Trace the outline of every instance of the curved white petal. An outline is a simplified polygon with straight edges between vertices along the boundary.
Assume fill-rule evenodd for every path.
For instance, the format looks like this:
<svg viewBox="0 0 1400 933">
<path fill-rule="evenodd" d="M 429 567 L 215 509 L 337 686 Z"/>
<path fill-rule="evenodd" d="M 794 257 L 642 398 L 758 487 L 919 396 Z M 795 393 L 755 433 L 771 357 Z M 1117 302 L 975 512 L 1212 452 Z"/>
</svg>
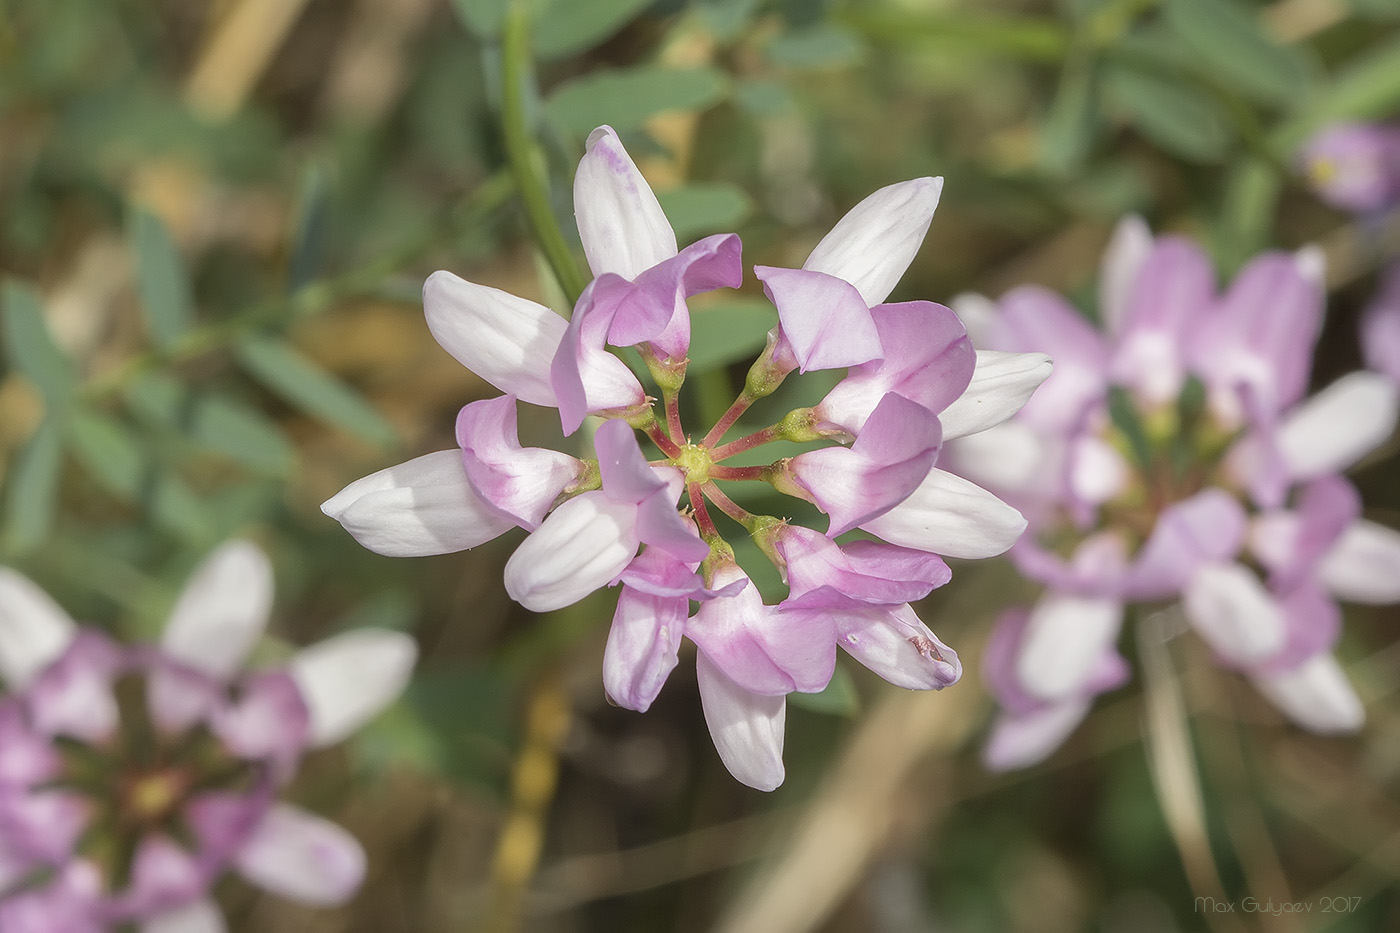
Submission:
<svg viewBox="0 0 1400 933">
<path fill-rule="evenodd" d="M 163 650 L 175 658 L 219 680 L 228 679 L 242 664 L 264 630 L 273 601 L 273 572 L 266 555 L 252 542 L 233 540 L 221 546 L 200 564 L 186 584 L 166 624 L 161 640 Z"/>
<path fill-rule="evenodd" d="M 815 247 L 803 266 L 804 270 L 821 272 L 846 281 L 854 286 L 869 307 L 879 304 L 887 298 L 912 261 L 923 241 L 938 203 L 943 184 L 942 177 L 923 177 L 884 187 L 868 196 L 852 208 Z"/>
<path fill-rule="evenodd" d="M 586 143 L 586 152 L 576 170 L 573 189 L 576 221 L 584 251 L 594 276 L 613 272 L 631 281 L 644 271 L 678 254 L 675 234 L 652 190 L 610 126 L 602 126 L 591 132 Z"/>
<path fill-rule="evenodd" d="M 1296 480 L 1310 479 L 1347 468 L 1389 438 L 1395 426 L 1400 399 L 1396 386 L 1383 376 L 1359 370 L 1342 377 L 1292 410 L 1285 418 L 1278 433 L 1279 450 L 1290 476 Z"/>
<path fill-rule="evenodd" d="M 963 394 L 938 414 L 945 441 L 986 430 L 1006 421 L 1022 408 L 1035 390 L 1050 376 L 1052 369 L 1050 357 L 1041 353 L 1017 353 L 997 351 L 977 351 L 976 363 L 971 382 Z"/>
<path fill-rule="evenodd" d="M 484 543 L 515 527 L 515 522 L 494 511 L 471 487 L 458 449 L 431 453 L 379 471 L 351 483 L 321 506 L 322 512 L 335 519 L 364 547 L 387 556 L 426 556 L 460 551 Z"/>
<path fill-rule="evenodd" d="M 891 543 L 958 558 L 985 558 L 1003 553 L 1019 538 L 1027 524 L 1021 513 L 977 485 L 940 469 L 933 469 L 917 489 L 899 505 L 860 527 Z"/>
<path fill-rule="evenodd" d="M 441 346 L 473 373 L 505 392 L 533 404 L 558 407 L 550 379 L 550 364 L 563 338 L 568 323 L 550 309 L 501 290 L 469 282 L 447 271 L 436 271 L 425 282 L 423 289 L 424 313 L 430 331 Z"/>
<path fill-rule="evenodd" d="M 417 655 L 416 643 L 406 634 L 380 629 L 361 629 L 342 633 L 298 652 L 289 662 L 288 672 L 297 685 L 309 712 L 309 741 L 312 746 L 322 746 L 341 741 L 362 726 L 401 695 L 409 680 Z"/>
<path fill-rule="evenodd" d="M 1153 246 L 1153 238 L 1149 228 L 1142 218 L 1135 215 L 1127 215 L 1117 224 L 1103 254 L 1099 278 L 1099 308 L 1104 330 L 1110 334 L 1118 334 L 1123 323 L 1131 293 L 1138 275 Z"/>
<path fill-rule="evenodd" d="M 236 858 L 237 868 L 249 881 L 269 891 L 310 906 L 336 906 L 348 900 L 360 885 L 365 873 L 365 854 L 358 842 L 342 827 L 293 806 L 276 802 L 261 820 Z"/>
<path fill-rule="evenodd" d="M 1258 689 L 1277 707 L 1302 727 L 1319 734 L 1349 733 L 1360 729 L 1366 716 L 1362 704 L 1335 658 L 1330 653 L 1322 653 L 1285 672 L 1253 676 L 1253 680 Z"/>
<path fill-rule="evenodd" d="M 142 921 L 139 926 L 140 933 L 225 933 L 227 928 L 223 914 L 212 900 L 199 900 L 159 914 Z"/>
<path fill-rule="evenodd" d="M 1091 702 L 1087 699 L 1070 701 L 1049 706 L 1021 716 L 1002 715 L 998 720 L 983 752 L 983 764 L 990 770 L 998 772 L 1028 767 L 1043 761 L 1058 748 L 1087 715 Z"/>
<path fill-rule="evenodd" d="M 637 506 L 612 501 L 601 490 L 580 495 L 563 503 L 516 549 L 504 568 L 504 582 L 510 597 L 532 611 L 543 612 L 570 605 L 615 579 L 635 555 L 640 542 L 636 532 Z"/>
<path fill-rule="evenodd" d="M 717 751 L 726 767 L 737 780 L 758 790 L 771 791 L 781 785 L 785 776 L 782 754 L 785 726 L 785 695 L 762 696 L 743 689 L 721 672 L 701 651 L 697 651 L 697 678 L 704 716 Z"/>
<path fill-rule="evenodd" d="M 1369 521 L 1359 520 L 1350 524 L 1322 559 L 1319 569 L 1320 578 L 1327 589 L 1342 600 L 1370 604 L 1386 604 L 1400 601 L 1400 532 Z"/>
<path fill-rule="evenodd" d="M 1054 701 L 1068 698 L 1081 692 L 1096 672 L 1105 653 L 1111 649 L 1121 627 L 1123 608 L 1119 600 L 1079 596 L 1051 591 L 1041 598 L 1031 611 L 1016 665 L 1017 678 L 1026 692 L 1040 699 Z"/>
<path fill-rule="evenodd" d="M 1236 563 L 1207 565 L 1196 572 L 1184 591 L 1183 604 L 1188 619 L 1212 648 L 1226 661 L 1247 665 L 1262 662 L 1282 649 L 1286 638 L 1285 622 L 1281 610 L 1252 571 Z"/>
<path fill-rule="evenodd" d="M 1047 464 L 1048 451 L 1043 436 L 1022 420 L 1012 420 L 981 432 L 960 438 L 940 452 L 940 461 L 956 474 L 965 475 L 991 488 L 1025 496 L 1037 496 L 1057 492 L 1055 470 Z"/>
<path fill-rule="evenodd" d="M 76 634 L 76 626 L 71 617 L 40 588 L 26 577 L 8 568 L 0 568 L 0 675 L 12 691 L 20 690 L 65 652 Z"/>
</svg>

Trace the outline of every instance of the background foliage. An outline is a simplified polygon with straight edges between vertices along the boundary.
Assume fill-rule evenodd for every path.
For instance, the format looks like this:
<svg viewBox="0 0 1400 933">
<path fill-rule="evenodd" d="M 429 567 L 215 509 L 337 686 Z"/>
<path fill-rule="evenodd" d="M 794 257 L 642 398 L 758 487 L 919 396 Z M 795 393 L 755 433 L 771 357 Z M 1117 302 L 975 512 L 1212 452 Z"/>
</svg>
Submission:
<svg viewBox="0 0 1400 933">
<path fill-rule="evenodd" d="M 924 615 L 968 663 L 963 683 L 940 695 L 906 695 L 853 669 L 789 716 L 787 784 L 766 797 L 732 782 L 710 749 L 687 663 L 644 717 L 606 706 L 599 674 L 611 593 L 543 618 L 508 603 L 499 576 L 518 534 L 458 556 L 396 562 L 364 552 L 316 507 L 351 478 L 450 443 L 456 410 L 491 391 L 437 348 L 422 321 L 417 289 L 436 267 L 557 305 L 573 285 L 554 281 L 544 254 L 531 244 L 527 209 L 551 210 L 570 228 L 570 174 L 590 128 L 610 122 L 645 168 L 682 240 L 736 228 L 752 263 L 795 265 L 844 209 L 878 186 L 922 174 L 946 175 L 946 191 L 927 243 L 895 298 L 938 298 L 1041 281 L 1091 307 L 1096 257 L 1123 212 L 1205 240 L 1225 275 L 1261 247 L 1323 244 L 1332 296 L 1315 382 L 1357 366 L 1355 323 L 1394 229 L 1355 222 L 1320 205 L 1296 177 L 1295 147 L 1329 119 L 1393 119 L 1400 110 L 1400 8 L 1391 0 L 534 0 L 528 33 L 511 36 L 506 0 L 9 0 L 0 6 L 0 341 L 1 559 L 37 579 L 78 615 L 133 638 L 152 638 L 186 574 L 212 545 L 234 533 L 260 540 L 278 567 L 278 603 L 267 658 L 344 627 L 379 624 L 413 631 L 424 655 L 409 696 L 351 744 L 313 757 L 297 787 L 300 799 L 349 825 L 370 850 L 370 880 L 343 911 L 306 912 L 230 880 L 219 892 L 238 929 L 342 931 L 539 930 L 1368 930 L 1400 927 L 1400 711 L 1395 609 L 1351 611 L 1341 653 L 1371 712 L 1359 740 L 1322 740 L 1292 730 L 1195 646 L 1172 646 L 1172 680 L 1207 792 L 1196 839 L 1169 833 L 1140 738 L 1144 705 L 1137 686 L 1114 695 L 1045 767 L 994 779 L 976 761 L 990 709 L 976 672 L 982 637 L 1000 607 L 1031 594 L 1004 565 L 960 565 Z M 704 371 L 700 405 L 727 405 L 736 364 L 753 356 L 772 320 L 756 294 L 731 294 L 698 306 L 692 373 Z M 1377 519 L 1400 525 L 1394 458 L 1376 457 L 1355 474 Z M 1193 897 L 1313 904 L 1308 916 L 1209 915 Z M 532 206 L 509 167 L 521 144 L 549 186 Z M 1219 890 L 1190 881 L 1180 854 L 1213 856 Z M 526 841 L 523 855 L 495 847 L 508 827 Z"/>
</svg>

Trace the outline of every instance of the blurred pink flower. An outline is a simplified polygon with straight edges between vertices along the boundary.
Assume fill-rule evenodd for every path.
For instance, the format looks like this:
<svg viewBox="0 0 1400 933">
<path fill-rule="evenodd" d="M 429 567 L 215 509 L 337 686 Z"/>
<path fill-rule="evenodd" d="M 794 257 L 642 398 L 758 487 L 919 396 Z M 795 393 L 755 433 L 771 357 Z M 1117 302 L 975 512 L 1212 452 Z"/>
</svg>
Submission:
<svg viewBox="0 0 1400 933">
<path fill-rule="evenodd" d="M 1311 138 L 1303 147 L 1299 156 L 1303 170 L 1313 188 L 1322 199 L 1338 208 L 1359 213 L 1369 213 L 1387 209 L 1400 203 L 1400 127 L 1382 124 L 1338 123 L 1326 127 Z"/>
<path fill-rule="evenodd" d="M 1246 265 L 1222 294 L 1217 293 L 1210 261 L 1198 246 L 1180 237 L 1152 237 L 1141 221 L 1129 217 L 1116 229 L 1100 276 L 1100 328 L 1044 288 L 1021 287 L 994 303 L 969 295 L 957 302 L 979 344 L 1000 350 L 1046 350 L 1056 359 L 1056 371 L 1014 420 L 948 446 L 950 463 L 1026 511 L 1031 531 L 1011 553 L 1021 572 L 1048 588 L 1035 608 L 1003 617 L 987 656 L 987 677 L 1004 710 L 987 747 L 987 763 L 996 769 L 1030 765 L 1052 752 L 1085 715 L 1094 696 L 1122 684 L 1127 672 L 1115 648 L 1128 605 L 1180 600 L 1186 618 L 1223 663 L 1239 669 L 1296 722 L 1319 733 L 1357 729 L 1362 710 L 1330 652 L 1340 627 L 1333 597 L 1366 602 L 1400 600 L 1400 533 L 1361 520 L 1355 492 L 1338 474 L 1390 437 L 1397 419 L 1397 388 L 1370 371 L 1349 374 L 1305 398 L 1323 306 L 1321 257 L 1316 251 L 1263 254 Z"/>
<path fill-rule="evenodd" d="M 800 269 L 755 268 L 779 318 L 734 405 L 701 439 L 684 431 L 677 396 L 686 376 L 691 327 L 687 298 L 741 282 L 739 237 L 715 235 L 681 250 L 654 194 L 610 127 L 591 133 L 574 184 L 575 214 L 593 277 L 566 322 L 540 305 L 436 272 L 423 290 L 429 327 L 444 348 L 506 395 L 466 405 L 457 422 L 459 450 L 430 454 L 355 481 L 322 506 L 367 548 L 396 557 L 444 553 L 473 547 L 519 525 L 530 533 L 505 565 L 506 591 L 528 610 L 545 611 L 571 605 L 602 586 L 622 584 L 604 659 L 604 685 L 615 704 L 645 711 L 656 698 L 687 637 L 696 645 L 700 692 L 711 734 L 728 769 L 749 785 L 770 790 L 784 780 L 781 756 L 786 693 L 820 691 L 832 677 L 837 645 L 890 681 L 915 689 L 942 688 L 960 675 L 956 656 L 919 621 L 909 604 L 949 578 L 939 554 L 984 558 L 1008 549 L 1026 525 L 1018 512 L 983 489 L 935 468 L 944 438 L 977 433 L 1012 416 L 1051 371 L 1043 353 L 976 355 L 956 314 L 933 302 L 884 303 L 918 250 L 938 202 L 942 179 L 922 178 L 882 188 L 854 207 L 819 243 Z M 849 370 L 817 407 L 792 410 L 779 423 L 724 444 L 725 434 L 742 414 L 794 372 L 845 367 Z M 605 419 L 592 438 L 597 459 L 520 445 L 516 431 L 517 401 L 557 408 L 566 436 L 592 415 Z M 830 517 L 825 535 L 745 510 L 716 485 L 753 480 L 814 504 Z M 718 509 L 749 533 L 793 584 L 791 599 L 766 605 L 716 525 L 710 509 Z M 730 458 L 778 440 L 825 446 L 758 466 L 731 466 Z M 657 384 L 665 413 L 659 417 L 636 377 L 609 348 L 636 347 Z M 888 540 L 836 544 L 832 538 L 860 529 Z M 634 431 L 652 439 L 662 458 L 646 461 Z M 682 490 L 690 509 L 678 512 Z"/>
<path fill-rule="evenodd" d="M 224 921 L 209 892 L 214 882 L 230 869 L 272 892 L 312 905 L 337 905 L 349 899 L 364 877 L 364 852 L 349 833 L 321 818 L 275 800 L 305 750 L 339 742 L 398 696 L 405 687 L 417 653 L 413 642 L 402 634 L 372 629 L 348 632 L 298 652 L 282 665 L 246 673 L 241 667 L 265 626 L 272 599 L 272 574 L 264 554 L 247 542 L 224 544 L 202 564 L 181 593 L 157 646 L 124 647 L 96 629 L 80 627 L 32 582 L 11 570 L 0 569 L 0 670 L 9 693 L 0 700 L 0 929 L 20 931 L 107 931 L 134 924 L 147 933 L 221 931 Z M 144 686 L 145 709 L 118 707 L 118 693 L 134 683 Z M 130 870 L 118 875 L 91 846 L 128 855 Z M 121 793 L 93 793 L 94 780 Z"/>
</svg>

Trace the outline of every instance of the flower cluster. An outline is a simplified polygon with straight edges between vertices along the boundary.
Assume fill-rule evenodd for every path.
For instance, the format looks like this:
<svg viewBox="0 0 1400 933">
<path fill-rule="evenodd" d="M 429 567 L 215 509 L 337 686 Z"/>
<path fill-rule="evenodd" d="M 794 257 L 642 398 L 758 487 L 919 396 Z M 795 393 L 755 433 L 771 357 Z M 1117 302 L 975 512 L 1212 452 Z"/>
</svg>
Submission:
<svg viewBox="0 0 1400 933">
<path fill-rule="evenodd" d="M 941 688 L 960 677 L 958 658 L 920 621 L 910 606 L 950 577 L 940 555 L 977 559 L 1004 552 L 1025 528 L 1021 515 L 982 488 L 935 467 L 943 441 L 980 431 L 1011 416 L 1050 371 L 1044 354 L 975 353 L 958 318 L 946 307 L 926 301 L 884 303 L 921 244 L 941 192 L 941 179 L 922 178 L 883 188 L 853 208 L 813 250 L 801 269 L 754 268 L 779 318 L 733 406 L 698 439 L 684 427 L 677 395 L 685 380 L 692 323 L 687 298 L 742 282 L 739 237 L 718 234 L 681 249 L 656 197 L 610 127 L 593 131 L 575 177 L 574 200 L 580 238 L 593 276 L 567 321 L 541 305 L 437 271 L 424 286 L 426 322 L 439 343 L 460 362 L 506 394 L 463 407 L 457 422 L 458 449 L 429 454 L 355 481 L 322 506 L 370 550 L 400 557 L 468 549 L 518 526 L 530 532 L 505 565 L 505 584 L 512 598 L 534 612 L 562 608 L 606 585 L 622 585 L 603 664 L 606 692 L 619 706 L 647 710 L 676 664 L 683 635 L 695 644 L 703 711 L 721 758 L 739 780 L 763 790 L 779 785 L 786 693 L 822 690 L 832 675 L 837 645 L 891 682 L 914 689 Z M 756 400 L 771 395 L 790 373 L 845 368 L 846 375 L 817 406 L 793 410 L 774 424 L 725 443 L 725 435 Z M 519 444 L 517 403 L 554 407 L 568 436 L 592 416 L 603 419 L 593 438 L 596 459 Z M 745 510 L 720 488 L 731 482 L 759 482 L 815 505 L 830 518 L 824 533 Z M 749 534 L 783 574 L 791 594 L 778 605 L 765 604 L 710 514 L 713 507 Z M 724 461 L 773 441 L 797 442 L 815 448 L 759 466 L 733 466 Z M 630 368 L 610 348 L 635 348 L 660 392 L 662 415 Z M 636 432 L 652 440 L 661 457 L 647 461 Z"/>
<path fill-rule="evenodd" d="M 268 890 L 310 905 L 342 904 L 359 887 L 366 859 L 357 841 L 337 825 L 277 800 L 304 751 L 340 741 L 403 691 L 417 653 L 412 640 L 398 633 L 375 630 L 352 631 L 303 650 L 279 666 L 245 672 L 240 669 L 265 625 L 272 598 L 272 574 L 265 556 L 251 544 L 235 541 L 222 546 L 200 567 L 179 598 L 158 646 L 122 646 L 96 628 L 80 627 L 29 579 L 0 568 L 0 673 L 10 691 L 0 698 L 0 928 L 8 933 L 97 933 L 136 926 L 145 933 L 217 933 L 226 927 L 209 889 L 229 869 Z"/>
<path fill-rule="evenodd" d="M 988 645 L 985 676 L 1004 709 L 985 753 L 990 766 L 1000 769 L 1032 764 L 1052 752 L 1083 717 L 1095 696 L 1125 682 L 1129 668 L 1115 647 L 1128 605 L 1179 601 L 1186 618 L 1222 663 L 1237 668 L 1296 723 L 1320 733 L 1353 730 L 1363 721 L 1362 708 L 1331 651 L 1341 624 L 1336 599 L 1378 604 L 1400 599 L 1400 533 L 1361 519 L 1358 494 L 1339 473 L 1390 437 L 1396 419 L 1397 388 L 1370 371 L 1351 373 L 1306 399 L 1312 352 L 1322 321 L 1321 256 L 1314 251 L 1262 254 L 1244 267 L 1225 292 L 1217 294 L 1210 260 L 1196 244 L 1177 236 L 1153 237 L 1140 219 L 1121 222 L 1106 253 L 1100 281 L 1101 331 L 1054 293 L 1035 287 L 1016 288 L 995 304 L 971 295 L 956 303 L 980 345 L 1011 350 L 1039 349 L 1053 354 L 1057 370 L 1017 417 L 950 450 L 955 465 L 1024 509 L 1031 529 L 1011 554 L 1023 574 L 1048 588 L 1034 608 L 1006 613 Z"/>
</svg>

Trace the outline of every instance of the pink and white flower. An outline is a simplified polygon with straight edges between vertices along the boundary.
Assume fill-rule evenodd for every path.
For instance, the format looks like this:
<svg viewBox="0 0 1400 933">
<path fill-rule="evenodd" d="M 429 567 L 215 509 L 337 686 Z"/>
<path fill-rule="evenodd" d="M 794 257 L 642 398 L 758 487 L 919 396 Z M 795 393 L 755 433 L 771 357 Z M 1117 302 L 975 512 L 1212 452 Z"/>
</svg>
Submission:
<svg viewBox="0 0 1400 933">
<path fill-rule="evenodd" d="M 1032 531 L 1011 553 L 1022 573 L 1048 588 L 1034 609 L 1004 616 L 989 652 L 986 672 L 1005 710 L 988 744 L 987 762 L 997 768 L 1029 766 L 1052 752 L 1082 719 L 1095 695 L 1120 684 L 1127 673 L 1114 647 L 1130 606 L 1179 600 L 1186 618 L 1224 664 L 1238 668 L 1299 725 L 1324 733 L 1358 728 L 1362 710 L 1330 652 L 1340 621 L 1332 596 L 1387 591 L 1383 582 L 1400 573 L 1400 534 L 1360 521 L 1356 493 L 1338 474 L 1391 436 L 1400 399 L 1395 385 L 1374 372 L 1353 373 L 1304 398 L 1323 309 L 1319 253 L 1267 253 L 1249 262 L 1222 294 L 1217 294 L 1208 257 L 1193 243 L 1178 237 L 1153 238 L 1141 221 L 1129 217 L 1116 230 L 1101 271 L 1101 331 L 1057 296 L 1038 288 L 1019 288 L 994 305 L 976 297 L 961 304 L 984 345 L 999 350 L 1044 349 L 1056 357 L 1056 373 L 1013 420 L 950 446 L 951 463 L 1027 511 Z M 1365 565 L 1341 549 L 1341 541 L 1367 541 Z M 1352 589 L 1327 582 L 1343 566 L 1352 569 Z M 1032 458 L 1042 468 L 1019 470 L 1005 462 L 1009 457 Z M 1263 578 L 1250 568 L 1250 558 L 1269 571 Z"/>
<path fill-rule="evenodd" d="M 220 547 L 197 570 L 173 608 L 159 646 L 122 646 L 97 629 L 79 626 L 32 582 L 12 570 L 0 569 L 0 669 L 8 692 L 0 701 L 0 929 L 106 931 L 134 924 L 147 933 L 221 931 L 225 924 L 209 890 L 229 870 L 274 893 L 311 905 L 332 906 L 348 901 L 364 878 L 365 856 L 356 840 L 337 825 L 276 799 L 304 751 L 339 742 L 400 695 L 417 656 L 413 641 L 400 633 L 368 629 L 348 632 L 303 650 L 281 665 L 245 673 L 242 666 L 266 624 L 272 598 L 272 573 L 264 554 L 248 542 L 234 541 Z M 117 683 L 144 683 L 146 712 L 117 708 Z M 89 844 L 129 854 L 130 871 L 111 875 Z M 87 775 L 96 761 L 121 795 L 89 795 Z M 155 748 L 138 751 L 129 744 L 136 735 L 153 735 Z"/>
<path fill-rule="evenodd" d="M 429 454 L 352 483 L 322 506 L 360 541 L 381 554 L 410 556 L 468 549 L 519 525 L 530 533 L 507 562 L 504 581 L 512 598 L 535 612 L 562 608 L 607 585 L 622 585 L 603 664 L 605 687 L 615 703 L 643 711 L 654 701 L 687 638 L 696 645 L 699 684 L 710 730 L 723 761 L 741 781 L 769 790 L 783 781 L 781 751 L 786 693 L 824 689 L 840 646 L 890 681 L 915 689 L 942 688 L 960 675 L 957 657 L 919 621 L 909 604 L 948 579 L 939 554 L 981 558 L 1006 551 L 1025 527 L 1021 515 L 983 488 L 935 468 L 944 437 L 972 434 L 1011 418 L 1050 371 L 1043 353 L 976 354 L 955 314 L 931 302 L 884 303 L 923 242 L 941 191 L 942 179 L 922 178 L 885 187 L 855 206 L 814 249 L 801 269 L 754 268 L 780 320 L 732 407 L 702 438 L 685 431 L 677 396 L 685 380 L 691 323 L 687 300 L 700 292 L 741 284 L 739 237 L 718 235 L 681 249 L 651 189 L 611 129 L 603 126 L 590 135 L 574 184 L 575 214 L 592 278 L 566 321 L 539 305 L 438 272 L 424 286 L 425 309 L 432 332 L 449 352 L 506 394 L 465 406 L 458 420 L 458 450 Z M 848 371 L 822 402 L 727 443 L 724 436 L 748 410 L 794 372 L 845 367 Z M 756 539 L 794 585 L 790 599 L 766 605 L 724 539 L 710 510 L 721 511 Z M 570 436 L 591 416 L 603 419 L 592 438 L 596 456 L 521 446 L 516 435 L 517 402 L 558 408 L 562 430 Z M 745 510 L 719 484 L 757 481 L 817 505 L 830 519 L 825 535 Z M 778 440 L 825 446 L 763 465 L 735 466 L 725 461 Z M 636 347 L 657 384 L 662 413 L 612 348 Z M 647 462 L 636 439 L 640 429 L 662 455 Z M 886 540 L 836 543 L 835 538 L 859 530 Z"/>
</svg>

